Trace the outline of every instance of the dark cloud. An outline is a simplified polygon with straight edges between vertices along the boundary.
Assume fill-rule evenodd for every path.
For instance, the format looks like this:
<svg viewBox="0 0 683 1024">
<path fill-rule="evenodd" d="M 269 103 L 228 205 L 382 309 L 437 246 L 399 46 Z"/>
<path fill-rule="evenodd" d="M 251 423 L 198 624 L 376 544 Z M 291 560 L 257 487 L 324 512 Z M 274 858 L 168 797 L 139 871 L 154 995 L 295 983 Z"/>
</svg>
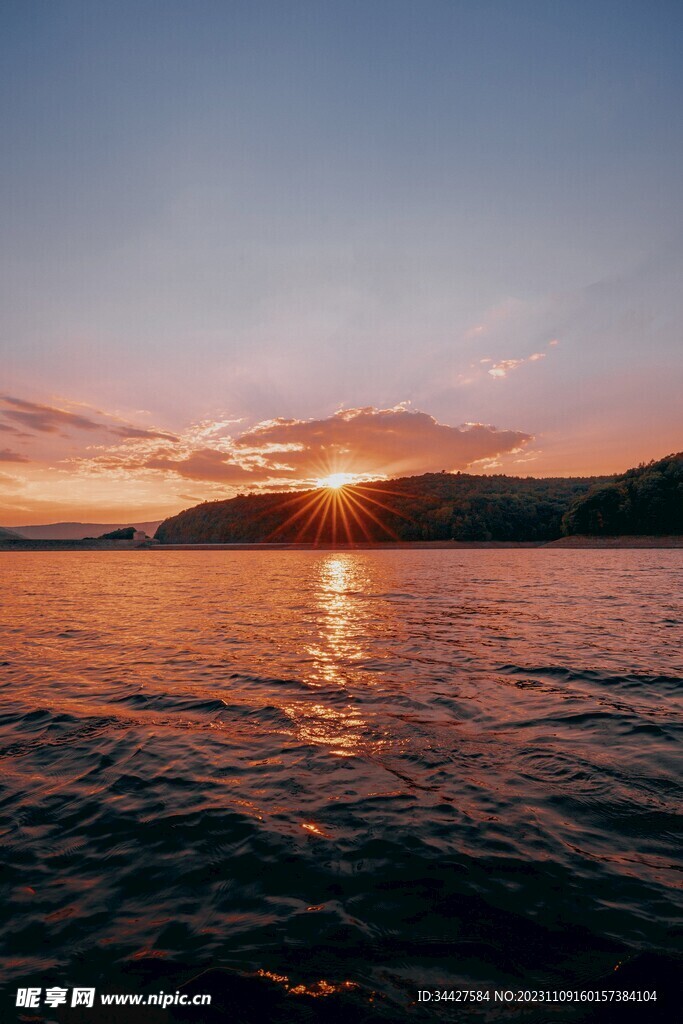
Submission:
<svg viewBox="0 0 683 1024">
<path fill-rule="evenodd" d="M 23 431 L 9 424 L 0 423 L 0 431 L 12 434 L 14 436 L 24 438 L 30 437 L 30 435 Z"/>
<path fill-rule="evenodd" d="M 179 441 L 177 435 L 161 431 L 152 430 L 128 426 L 110 427 L 110 433 L 125 439 L 157 439 L 170 441 L 175 443 Z"/>
<path fill-rule="evenodd" d="M 179 439 L 175 434 L 153 429 L 140 428 L 126 424 L 112 426 L 83 415 L 5 395 L 0 398 L 5 407 L 1 410 L 6 419 L 10 419 L 34 431 L 65 436 L 63 431 L 66 427 L 81 430 L 106 432 L 118 438 L 137 440 L 162 440 L 177 443 Z M 10 424 L 0 424 L 0 429 L 23 437 L 31 437 Z"/>
<path fill-rule="evenodd" d="M 8 449 L 0 450 L 0 462 L 24 463 L 28 463 L 30 460 L 21 454 L 13 452 Z"/>
<path fill-rule="evenodd" d="M 102 430 L 102 425 L 87 417 L 55 408 L 23 400 L 9 396 L 2 396 L 1 399 L 7 408 L 2 410 L 5 417 L 33 430 L 45 433 L 59 433 L 63 428 L 68 427 L 91 431 Z"/>
</svg>

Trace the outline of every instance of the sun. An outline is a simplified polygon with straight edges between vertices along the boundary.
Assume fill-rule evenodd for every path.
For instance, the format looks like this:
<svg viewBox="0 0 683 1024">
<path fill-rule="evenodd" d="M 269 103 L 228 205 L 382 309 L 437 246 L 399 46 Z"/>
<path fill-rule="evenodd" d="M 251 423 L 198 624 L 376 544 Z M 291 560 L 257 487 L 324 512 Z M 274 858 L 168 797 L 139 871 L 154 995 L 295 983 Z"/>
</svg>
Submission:
<svg viewBox="0 0 683 1024">
<path fill-rule="evenodd" d="M 336 490 L 353 483 L 356 478 L 355 474 L 345 473 L 335 473 L 322 478 L 317 479 L 316 483 L 319 488 L 324 488 Z"/>
<path fill-rule="evenodd" d="M 407 519 L 402 512 L 392 507 L 390 496 L 399 493 L 390 490 L 379 481 L 366 482 L 366 474 L 335 472 L 315 479 L 316 489 L 296 492 L 282 503 L 281 508 L 291 510 L 285 520 L 277 525 L 267 536 L 267 541 L 291 541 L 316 544 L 371 542 L 376 539 L 388 536 L 393 540 L 400 539 L 391 524 L 396 517 Z M 389 513 L 389 522 L 384 521 L 387 517 L 383 513 Z"/>
</svg>

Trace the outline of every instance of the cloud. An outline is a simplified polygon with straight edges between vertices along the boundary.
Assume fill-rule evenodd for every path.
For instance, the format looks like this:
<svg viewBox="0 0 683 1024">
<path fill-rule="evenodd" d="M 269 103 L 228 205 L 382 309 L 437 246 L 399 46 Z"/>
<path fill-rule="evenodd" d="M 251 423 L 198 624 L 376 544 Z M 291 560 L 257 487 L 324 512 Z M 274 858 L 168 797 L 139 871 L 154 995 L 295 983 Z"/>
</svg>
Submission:
<svg viewBox="0 0 683 1024">
<path fill-rule="evenodd" d="M 495 364 L 487 371 L 489 375 L 498 378 L 505 378 L 509 373 L 525 363 L 537 361 L 545 358 L 546 353 L 534 353 L 526 358 L 503 360 Z"/>
<path fill-rule="evenodd" d="M 502 431 L 490 425 L 466 424 L 456 427 L 440 423 L 430 415 L 399 406 L 389 409 L 366 407 L 339 411 L 327 419 L 311 420 L 279 419 L 265 422 L 242 434 L 235 442 L 238 449 L 267 450 L 271 457 L 280 451 L 284 461 L 296 470 L 309 472 L 370 471 L 391 475 L 401 473 L 438 471 L 442 469 L 461 469 L 482 458 L 507 452 L 531 440 L 530 435 L 517 431 Z"/>
<path fill-rule="evenodd" d="M 2 449 L 0 452 L 0 462 L 24 463 L 28 463 L 30 460 L 21 454 L 13 452 L 8 449 Z"/>
<path fill-rule="evenodd" d="M 0 431 L 12 434 L 14 436 L 23 438 L 27 438 L 31 436 L 25 432 L 9 424 L 0 423 Z"/>
<path fill-rule="evenodd" d="M 109 428 L 109 432 L 114 435 L 126 439 L 147 439 L 151 440 L 158 439 L 174 442 L 179 440 L 178 436 L 174 434 L 166 432 L 127 426 Z"/>
<path fill-rule="evenodd" d="M 171 433 L 147 428 L 139 428 L 126 423 L 118 423 L 113 426 L 108 423 L 99 422 L 91 417 L 56 407 L 32 402 L 6 395 L 0 398 L 5 407 L 1 411 L 4 416 L 36 432 L 51 434 L 61 433 L 65 428 L 106 433 L 125 439 L 165 440 L 174 442 L 178 440 L 177 436 Z M 28 436 L 9 424 L 0 425 L 0 429 L 23 436 Z M 97 410 L 98 414 L 108 419 L 119 419 Z"/>
<path fill-rule="evenodd" d="M 5 404 L 6 408 L 2 410 L 4 416 L 33 430 L 46 433 L 57 433 L 66 426 L 90 431 L 101 430 L 102 425 L 87 417 L 52 407 L 27 401 L 9 396 L 1 396 L 1 400 Z"/>
<path fill-rule="evenodd" d="M 511 359 L 502 360 L 496 363 L 487 371 L 489 375 L 495 378 L 505 378 L 510 372 L 527 363 L 535 362 L 546 358 L 546 352 L 536 352 L 525 358 Z M 548 347 L 555 346 L 560 343 L 555 339 L 549 343 Z M 491 359 L 481 359 L 481 363 L 491 362 Z"/>
<path fill-rule="evenodd" d="M 189 479 L 235 484 L 247 481 L 256 482 L 263 478 L 259 474 L 228 458 L 225 451 L 214 449 L 202 449 L 192 453 L 184 459 L 172 459 L 162 456 L 158 456 L 147 459 L 144 463 L 145 468 L 171 470 L 180 476 Z"/>
<path fill-rule="evenodd" d="M 238 421 L 222 419 L 189 426 L 179 437 L 162 431 L 133 429 L 118 444 L 91 446 L 86 454 L 63 460 L 74 471 L 85 477 L 104 476 L 129 484 L 135 479 L 149 481 L 163 472 L 171 486 L 174 478 L 204 482 L 213 497 L 233 489 L 272 490 L 315 486 L 318 480 L 335 473 L 348 473 L 358 478 L 373 479 L 461 469 L 520 450 L 533 438 L 521 430 L 502 430 L 489 424 L 467 423 L 456 426 L 441 423 L 427 413 L 408 409 L 405 403 L 385 410 L 371 406 L 339 410 L 331 416 L 317 419 L 276 418 L 264 421 L 247 430 L 235 431 Z"/>
<path fill-rule="evenodd" d="M 524 363 L 525 360 L 521 359 L 507 359 L 495 364 L 487 371 L 489 375 L 499 378 L 505 377 L 508 373 L 517 368 Z"/>
</svg>

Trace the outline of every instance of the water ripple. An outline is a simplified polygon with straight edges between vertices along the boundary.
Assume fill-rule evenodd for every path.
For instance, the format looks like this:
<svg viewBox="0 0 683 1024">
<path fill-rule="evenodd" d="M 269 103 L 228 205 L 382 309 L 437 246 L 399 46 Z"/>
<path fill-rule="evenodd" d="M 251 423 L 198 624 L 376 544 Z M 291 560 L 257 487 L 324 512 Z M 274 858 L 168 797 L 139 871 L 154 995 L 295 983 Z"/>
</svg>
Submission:
<svg viewBox="0 0 683 1024">
<path fill-rule="evenodd" d="M 113 990 L 153 991 L 207 985 L 216 1004 L 193 1024 L 229 1019 L 240 1005 L 247 1020 L 369 1020 L 437 1019 L 415 1003 L 417 988 L 599 987 L 617 967 L 638 986 L 670 976 L 681 922 L 681 711 L 683 675 L 677 595 L 680 551 L 547 551 L 239 552 L 5 553 L 0 678 L 0 827 L 4 866 L 4 938 L 8 946 L 6 977 L 16 983 L 89 983 Z M 590 1019 L 580 1007 L 567 1007 L 567 1020 Z M 547 1019 L 531 1009 L 520 1020 Z"/>
</svg>

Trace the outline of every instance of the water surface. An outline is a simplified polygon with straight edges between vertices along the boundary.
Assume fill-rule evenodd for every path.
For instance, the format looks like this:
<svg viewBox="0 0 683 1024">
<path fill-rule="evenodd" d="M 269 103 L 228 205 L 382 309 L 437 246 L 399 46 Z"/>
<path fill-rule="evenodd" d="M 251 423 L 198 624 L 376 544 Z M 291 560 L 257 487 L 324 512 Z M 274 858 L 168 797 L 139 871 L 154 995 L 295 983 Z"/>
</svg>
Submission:
<svg viewBox="0 0 683 1024">
<path fill-rule="evenodd" d="M 19 984 L 91 984 L 104 991 L 171 991 L 185 984 L 211 987 L 222 1015 L 150 1016 L 144 1020 L 341 1020 L 473 1018 L 502 1010 L 415 1006 L 418 988 L 613 988 L 666 986 L 680 940 L 680 780 L 682 664 L 679 551 L 554 551 L 528 550 L 266 551 L 3 553 L 0 631 L 3 917 L 8 993 Z M 540 1019 L 579 1019 L 587 1008 L 545 1007 Z M 503 1019 L 534 1019 L 535 1010 L 507 1008 Z M 640 1020 L 653 1019 L 653 1007 L 639 1007 Z"/>
</svg>

